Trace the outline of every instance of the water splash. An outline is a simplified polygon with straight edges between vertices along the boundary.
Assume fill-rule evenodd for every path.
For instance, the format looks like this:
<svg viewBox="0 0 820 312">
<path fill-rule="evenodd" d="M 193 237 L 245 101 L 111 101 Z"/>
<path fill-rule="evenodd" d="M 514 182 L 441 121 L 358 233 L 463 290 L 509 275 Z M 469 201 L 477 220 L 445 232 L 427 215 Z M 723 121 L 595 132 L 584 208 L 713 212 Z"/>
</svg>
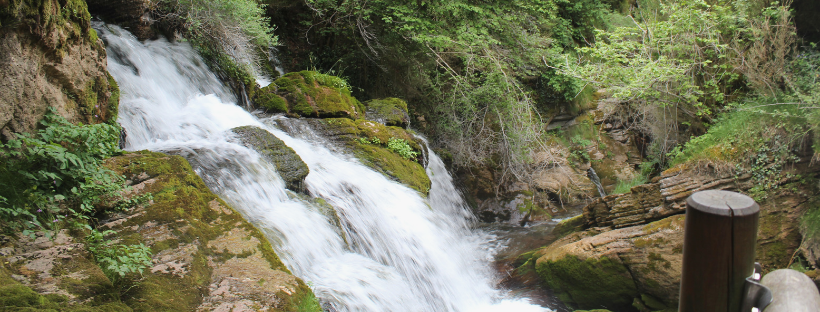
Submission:
<svg viewBox="0 0 820 312">
<path fill-rule="evenodd" d="M 257 118 L 234 104 L 236 100 L 187 44 L 160 40 L 141 43 L 118 26 L 96 25 L 108 46 L 109 70 L 121 87 L 120 122 L 128 131 L 127 150 L 147 149 L 184 155 L 210 188 L 267 235 L 282 260 L 294 274 L 311 283 L 315 293 L 339 311 L 546 311 L 520 298 L 505 298 L 506 292 L 494 289 L 495 277 L 489 267 L 492 253 L 484 244 L 488 234 L 470 228 L 473 219 L 438 156 L 429 152 L 427 172 L 433 182 L 428 199 L 364 166 L 354 158 L 325 148 L 326 142 L 301 121 L 291 120 L 301 132 L 294 137 L 276 128 L 277 118 Z M 242 125 L 253 125 L 270 131 L 298 153 L 311 169 L 305 184 L 311 196 L 323 199 L 335 209 L 341 224 L 338 228 L 320 207 L 286 190 L 274 167 L 253 151 L 241 146 L 229 130 Z"/>
</svg>

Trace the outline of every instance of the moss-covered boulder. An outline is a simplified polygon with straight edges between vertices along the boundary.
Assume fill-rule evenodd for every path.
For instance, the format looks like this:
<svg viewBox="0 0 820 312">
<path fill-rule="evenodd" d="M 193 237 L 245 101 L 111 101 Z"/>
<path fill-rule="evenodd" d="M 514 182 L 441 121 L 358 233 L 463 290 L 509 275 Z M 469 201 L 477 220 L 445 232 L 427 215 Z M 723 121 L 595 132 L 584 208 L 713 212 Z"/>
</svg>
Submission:
<svg viewBox="0 0 820 312">
<path fill-rule="evenodd" d="M 368 120 L 375 121 L 388 126 L 393 126 L 407 128 L 409 124 L 409 118 L 407 104 L 405 101 L 397 98 L 386 98 L 382 99 L 376 99 L 365 102 L 366 111 L 365 112 L 365 118 Z"/>
<path fill-rule="evenodd" d="M 100 268 L 86 247 L 85 240 L 88 230 L 61 230 L 51 237 L 40 235 L 35 238 L 0 236 L 0 306 L 0 310 L 27 311 L 231 311 L 246 310 L 283 311 L 321 311 L 313 293 L 302 280 L 292 275 L 280 260 L 265 237 L 238 213 L 213 194 L 182 157 L 150 152 L 136 152 L 106 160 L 106 166 L 126 177 L 131 188 L 125 195 L 129 197 L 152 194 L 153 199 L 129 210 L 111 213 L 102 217 L 98 231 L 114 230 L 106 239 L 113 243 L 129 245 L 143 244 L 151 249 L 153 264 L 133 279 L 120 279 L 113 283 Z M 107 211 L 116 211 L 110 208 L 98 207 Z"/>
<path fill-rule="evenodd" d="M 375 122 L 364 120 L 352 120 L 345 118 L 331 118 L 313 121 L 311 125 L 325 136 L 340 143 L 366 165 L 401 183 L 413 188 L 426 196 L 431 186 L 431 182 L 424 168 L 421 164 L 423 152 L 421 142 L 413 137 L 407 130 L 397 127 L 391 127 Z M 405 158 L 395 151 L 390 149 L 388 144 L 391 139 L 398 139 L 407 144 L 408 150 L 412 150 L 417 156 Z"/>
<path fill-rule="evenodd" d="M 341 117 L 356 119 L 364 116 L 364 107 L 358 100 L 351 96 L 347 83 L 342 78 L 323 74 L 313 71 L 302 71 L 287 74 L 277 79 L 270 85 L 255 93 L 254 98 L 256 105 L 270 112 L 279 113 L 288 113 L 306 117 L 332 118 Z"/>
<path fill-rule="evenodd" d="M 285 182 L 287 188 L 294 191 L 300 192 L 304 191 L 304 179 L 309 174 L 309 169 L 298 154 L 281 140 L 266 130 L 257 127 L 249 126 L 241 126 L 231 130 L 237 135 L 245 146 L 253 149 L 260 153 L 264 158 L 274 164 L 279 174 Z"/>
<path fill-rule="evenodd" d="M 248 309 L 282 311 L 298 311 L 297 307 L 315 298 L 312 292 L 302 280 L 292 275 L 279 259 L 262 233 L 210 191 L 184 158 L 149 152 L 138 152 L 110 159 L 106 164 L 117 172 L 126 176 L 133 186 L 132 195 L 153 193 L 153 200 L 148 204 L 111 217 L 102 227 L 118 231 L 115 238 L 126 244 L 143 243 L 150 247 L 153 253 L 153 266 L 145 272 L 143 280 L 130 290 L 123 302 L 137 311 L 179 311 Z"/>
<path fill-rule="evenodd" d="M 525 271 L 534 269 L 549 288 L 553 289 L 561 300 L 570 306 L 581 309 L 595 309 L 606 308 L 618 311 L 636 311 L 636 306 L 645 306 L 657 310 L 677 306 L 681 270 L 684 215 L 677 215 L 656 222 L 609 231 L 594 229 L 571 233 L 546 247 L 520 256 L 516 263 L 523 263 L 517 270 Z"/>
</svg>

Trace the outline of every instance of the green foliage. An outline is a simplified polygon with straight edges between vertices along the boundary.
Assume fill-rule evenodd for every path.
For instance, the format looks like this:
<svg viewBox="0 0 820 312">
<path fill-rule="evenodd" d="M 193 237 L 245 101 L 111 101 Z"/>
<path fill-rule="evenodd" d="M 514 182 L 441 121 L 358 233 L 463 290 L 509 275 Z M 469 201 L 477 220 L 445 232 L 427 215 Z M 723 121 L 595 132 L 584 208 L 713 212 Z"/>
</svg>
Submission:
<svg viewBox="0 0 820 312">
<path fill-rule="evenodd" d="M 300 300 L 296 306 L 296 312 L 321 312 L 325 310 L 323 310 L 319 301 L 312 292 L 307 292 L 301 300 Z"/>
<path fill-rule="evenodd" d="M 706 102 L 722 102 L 724 98 L 724 85 L 731 83 L 737 78 L 726 63 L 728 45 L 720 40 L 722 31 L 732 28 L 732 8 L 728 6 L 710 5 L 701 0 L 661 1 L 661 13 L 664 18 L 646 20 L 632 25 L 597 31 L 595 46 L 578 48 L 579 52 L 590 60 L 577 67 L 566 69 L 572 74 L 597 83 L 607 88 L 615 98 L 627 100 L 645 100 L 661 106 L 674 106 L 691 115 L 711 115 L 711 108 Z"/>
<path fill-rule="evenodd" d="M 392 151 L 395 152 L 405 159 L 414 159 L 419 156 L 419 153 L 413 150 L 408 143 L 408 142 L 403 139 L 390 138 L 387 143 L 387 148 Z"/>
<path fill-rule="evenodd" d="M 86 238 L 86 242 L 89 250 L 105 274 L 115 285 L 134 278 L 137 273 L 142 274 L 144 270 L 152 265 L 152 253 L 150 249 L 142 243 L 133 245 L 115 244 L 104 237 L 117 233 L 114 231 L 108 230 L 101 232 L 86 226 L 92 231 Z"/>
<path fill-rule="evenodd" d="M 162 0 L 161 2 L 170 12 L 174 12 L 180 15 L 185 23 L 184 27 L 198 37 L 208 40 L 219 40 L 226 44 L 232 44 L 228 41 L 237 40 L 228 36 L 243 36 L 260 47 L 268 47 L 276 44 L 277 40 L 270 27 L 270 20 L 264 16 L 264 7 L 254 0 L 215 0 L 211 1 L 195 0 Z"/>
<path fill-rule="evenodd" d="M 665 154 L 687 139 L 686 129 L 698 129 L 703 121 L 707 122 L 748 87 L 769 95 L 778 88 L 777 81 L 782 81 L 785 72 L 784 61 L 794 39 L 788 8 L 777 4 L 760 11 L 752 10 L 745 1 L 718 3 L 696 0 L 676 1 L 660 0 L 659 11 L 645 9 L 629 24 L 597 31 L 595 45 L 576 49 L 583 56 L 578 63 L 567 60 L 561 71 L 607 89 L 613 97 L 628 105 L 627 111 L 635 117 L 637 128 L 651 137 L 654 147 L 654 157 L 663 163 Z"/>
<path fill-rule="evenodd" d="M 545 147 L 540 132 L 541 112 L 550 111 L 554 99 L 564 102 L 572 101 L 585 84 L 562 75 L 545 64 L 556 59 L 565 49 L 585 42 L 593 37 L 593 29 L 603 24 L 609 5 L 597 0 L 540 0 L 476 2 L 463 0 L 442 2 L 381 0 L 305 0 L 317 17 L 311 29 L 329 25 L 314 32 L 332 38 L 335 44 L 322 55 L 325 67 L 373 64 L 374 71 L 356 70 L 360 75 L 358 88 L 369 83 L 380 89 L 388 85 L 406 86 L 407 96 L 399 96 L 418 106 L 411 108 L 411 113 L 422 114 L 433 129 L 423 129 L 452 151 L 456 165 L 494 162 L 521 174 L 532 154 Z M 395 89 L 384 94 L 376 94 L 372 97 L 396 96 Z"/>
<path fill-rule="evenodd" d="M 52 229 L 52 225 L 68 217 L 86 219 L 96 211 L 95 205 L 103 201 L 116 201 L 122 199 L 123 177 L 101 166 L 102 159 L 121 153 L 118 147 L 119 128 L 108 124 L 82 125 L 72 125 L 56 114 L 52 108 L 41 123 L 45 128 L 39 131 L 36 135 L 18 134 L 18 138 L 0 146 L 2 161 L 0 168 L 0 222 L 5 225 L 6 230 L 23 230 L 25 234 L 33 234 L 32 230 Z"/>
<path fill-rule="evenodd" d="M 618 179 L 615 188 L 611 194 L 622 194 L 630 192 L 632 187 L 643 184 L 647 183 L 648 180 L 646 175 L 639 174 L 628 180 L 624 180 Z"/>
</svg>

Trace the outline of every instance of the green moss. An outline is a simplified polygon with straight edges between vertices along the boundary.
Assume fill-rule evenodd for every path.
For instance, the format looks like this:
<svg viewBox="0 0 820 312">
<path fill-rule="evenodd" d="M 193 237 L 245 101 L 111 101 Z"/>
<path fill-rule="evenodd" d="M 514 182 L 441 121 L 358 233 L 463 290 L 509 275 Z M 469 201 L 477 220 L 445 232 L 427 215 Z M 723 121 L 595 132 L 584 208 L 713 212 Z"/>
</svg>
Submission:
<svg viewBox="0 0 820 312">
<path fill-rule="evenodd" d="M 266 111 L 274 113 L 288 113 L 289 111 L 287 101 L 282 97 L 276 94 L 276 88 L 273 84 L 259 90 L 254 99 L 254 103 L 258 106 L 264 108 Z"/>
<path fill-rule="evenodd" d="M 323 118 L 344 117 L 354 119 L 361 117 L 364 111 L 364 107 L 358 100 L 351 96 L 349 88 L 346 82 L 340 78 L 311 71 L 302 71 L 287 74 L 273 82 L 273 86 L 277 87 L 277 94 L 287 101 L 288 111 L 307 117 L 319 117 Z"/>
<path fill-rule="evenodd" d="M 586 220 L 583 215 L 579 215 L 574 217 L 564 220 L 558 223 L 552 232 L 558 238 L 562 237 L 574 232 L 583 230 L 583 226 Z"/>
<path fill-rule="evenodd" d="M 110 124 L 116 124 L 118 116 L 118 111 L 120 96 L 120 90 L 117 83 L 113 77 L 108 73 L 108 87 L 110 91 L 110 95 L 108 99 L 108 104 L 107 109 L 108 115 L 107 122 Z"/>
<path fill-rule="evenodd" d="M 129 297 L 124 301 L 136 311 L 154 311 L 163 310 L 186 311 L 195 310 L 204 296 L 208 295 L 208 286 L 211 281 L 212 268 L 208 262 L 219 261 L 226 255 L 212 251 L 206 244 L 233 229 L 243 229 L 262 243 L 258 247 L 263 257 L 270 265 L 272 269 L 290 273 L 281 261 L 260 231 L 244 220 L 240 214 L 234 211 L 208 189 L 203 182 L 193 171 L 189 163 L 181 156 L 170 156 L 158 153 L 144 151 L 113 158 L 108 161 L 108 166 L 128 178 L 144 172 L 155 182 L 145 186 L 144 192 L 154 193 L 154 203 L 144 208 L 147 212 L 133 216 L 124 223 L 118 234 L 125 244 L 138 237 L 130 235 L 132 227 L 150 222 L 168 227 L 177 238 L 164 243 L 151 245 L 154 254 L 185 244 L 192 244 L 198 247 L 192 256 L 193 260 L 187 268 L 188 272 L 183 278 L 168 274 L 145 274 L 144 280 L 128 292 Z M 295 293 L 289 294 L 282 292 L 276 296 L 289 302 L 282 307 L 283 311 L 295 311 L 300 301 L 293 298 L 302 298 L 312 291 L 300 280 Z M 213 201 L 230 210 L 231 214 L 222 213 L 210 207 Z"/>
<path fill-rule="evenodd" d="M 584 309 L 591 309 L 603 307 L 610 307 L 619 310 L 626 310 L 630 308 L 634 298 L 639 297 L 639 292 L 626 267 L 619 261 L 604 257 L 597 259 L 589 258 L 585 260 L 569 255 L 555 261 L 548 260 L 544 261 L 539 260 L 536 266 L 536 270 L 549 287 L 566 298 L 565 303 Z"/>
<path fill-rule="evenodd" d="M 231 131 L 238 135 L 244 145 L 257 151 L 267 160 L 274 164 L 278 172 L 284 181 L 288 189 L 295 191 L 302 191 L 304 188 L 303 183 L 305 178 L 309 172 L 309 168 L 295 151 L 275 136 L 266 130 L 257 127 L 249 126 L 233 128 Z"/>
<path fill-rule="evenodd" d="M 362 144 L 357 142 L 353 153 L 368 165 L 388 176 L 393 178 L 406 185 L 418 191 L 426 196 L 431 186 L 431 182 L 424 169 L 419 163 L 409 160 L 403 158 L 397 154 L 383 147 L 370 144 Z"/>
<path fill-rule="evenodd" d="M 387 98 L 383 99 L 375 99 L 365 103 L 367 119 L 379 122 L 389 126 L 396 126 L 406 128 L 409 123 L 409 118 L 406 101 L 396 98 Z"/>
<path fill-rule="evenodd" d="M 321 121 L 325 133 L 329 136 L 334 136 L 338 138 L 366 165 L 426 195 L 429 191 L 430 181 L 423 167 L 416 160 L 406 159 L 385 147 L 390 138 L 404 139 L 413 150 L 421 154 L 421 145 L 404 129 L 397 127 L 389 127 L 376 122 L 364 120 L 352 120 L 345 118 L 328 118 Z M 367 139 L 366 143 L 360 139 Z M 375 141 L 381 143 L 371 143 Z"/>
</svg>

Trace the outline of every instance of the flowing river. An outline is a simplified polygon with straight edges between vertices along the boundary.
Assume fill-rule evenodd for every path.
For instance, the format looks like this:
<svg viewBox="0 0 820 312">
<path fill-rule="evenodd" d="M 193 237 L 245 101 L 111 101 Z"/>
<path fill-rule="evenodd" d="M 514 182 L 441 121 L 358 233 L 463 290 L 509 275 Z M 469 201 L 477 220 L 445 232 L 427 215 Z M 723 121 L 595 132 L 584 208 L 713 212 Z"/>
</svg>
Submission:
<svg viewBox="0 0 820 312">
<path fill-rule="evenodd" d="M 328 143 L 301 121 L 277 116 L 255 115 L 236 105 L 237 99 L 216 77 L 187 43 L 173 43 L 163 40 L 141 42 L 118 26 L 98 24 L 97 28 L 106 42 L 109 70 L 119 84 L 121 95 L 118 120 L 128 131 L 126 149 L 159 151 L 185 156 L 210 188 L 265 233 L 282 260 L 294 274 L 305 280 L 330 310 L 349 311 L 550 311 L 521 298 L 512 298 L 509 291 L 494 288 L 498 278 L 490 265 L 493 258 L 493 235 L 474 227 L 475 221 L 456 189 L 441 160 L 432 152 L 427 153 L 427 172 L 433 183 L 427 198 L 365 166 L 351 156 L 326 148 Z M 241 145 L 229 129 L 250 124 L 268 130 L 297 152 L 311 170 L 305 182 L 309 194 L 324 200 L 336 210 L 340 223 L 333 223 L 322 208 L 287 190 L 273 166 L 261 159 L 258 153 Z M 286 133 L 276 126 L 284 122 L 299 130 Z"/>
</svg>

